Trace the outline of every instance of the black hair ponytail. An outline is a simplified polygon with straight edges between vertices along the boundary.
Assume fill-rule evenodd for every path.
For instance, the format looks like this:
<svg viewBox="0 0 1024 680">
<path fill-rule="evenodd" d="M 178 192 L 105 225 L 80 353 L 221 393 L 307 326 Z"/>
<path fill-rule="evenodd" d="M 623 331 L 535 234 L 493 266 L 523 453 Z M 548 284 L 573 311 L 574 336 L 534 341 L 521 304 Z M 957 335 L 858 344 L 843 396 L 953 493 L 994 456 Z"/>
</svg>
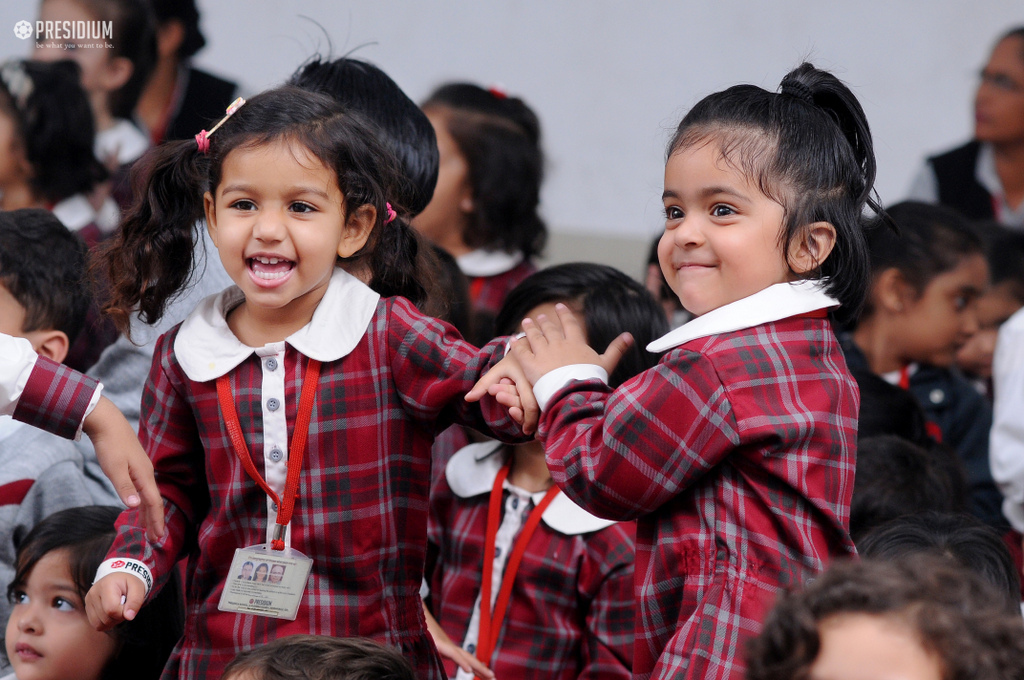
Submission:
<svg viewBox="0 0 1024 680">
<path fill-rule="evenodd" d="M 115 235 L 103 249 L 101 263 L 110 281 L 110 299 L 104 310 L 123 333 L 129 333 L 132 312 L 137 311 L 144 322 L 152 324 L 160 320 L 169 299 L 184 287 L 194 269 L 193 252 L 196 223 L 204 217 L 203 202 L 206 159 L 198 150 L 193 140 L 166 143 L 149 151 L 133 166 L 132 179 L 134 200 Z"/>
<path fill-rule="evenodd" d="M 369 265 L 371 273 L 370 287 L 383 297 L 403 296 L 424 311 L 434 316 L 443 316 L 447 309 L 436 288 L 439 265 L 431 249 L 419 234 L 401 216 L 379 228 L 379 235 L 369 256 Z"/>
</svg>

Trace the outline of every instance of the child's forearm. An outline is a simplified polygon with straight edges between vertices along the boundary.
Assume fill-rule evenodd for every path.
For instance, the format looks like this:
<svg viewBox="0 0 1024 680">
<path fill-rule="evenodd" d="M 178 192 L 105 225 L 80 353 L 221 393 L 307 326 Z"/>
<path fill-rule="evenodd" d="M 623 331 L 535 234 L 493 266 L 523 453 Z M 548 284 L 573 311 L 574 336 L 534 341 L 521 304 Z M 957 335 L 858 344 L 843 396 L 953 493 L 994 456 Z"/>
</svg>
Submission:
<svg viewBox="0 0 1024 680">
<path fill-rule="evenodd" d="M 80 434 L 83 422 L 99 400 L 101 387 L 97 381 L 63 365 L 35 353 L 27 340 L 0 334 L 0 412 L 12 415 L 15 419 L 66 438 L 76 438 Z"/>
</svg>

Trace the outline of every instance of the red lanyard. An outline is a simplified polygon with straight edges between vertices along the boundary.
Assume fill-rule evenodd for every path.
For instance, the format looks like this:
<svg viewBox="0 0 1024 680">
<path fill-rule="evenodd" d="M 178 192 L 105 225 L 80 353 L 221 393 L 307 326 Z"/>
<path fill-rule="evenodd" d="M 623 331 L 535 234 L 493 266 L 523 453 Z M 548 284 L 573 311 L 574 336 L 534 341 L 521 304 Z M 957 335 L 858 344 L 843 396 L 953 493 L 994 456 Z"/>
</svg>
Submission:
<svg viewBox="0 0 1024 680">
<path fill-rule="evenodd" d="M 230 382 L 226 374 L 216 379 L 216 386 L 221 410 L 235 452 L 246 472 L 271 498 L 278 508 L 277 521 L 271 544 L 274 550 L 284 550 L 284 536 L 293 512 L 306 445 L 313 403 L 319 378 L 321 364 L 318 360 L 308 359 L 295 425 L 292 435 L 286 483 L 283 502 L 259 473 L 254 464 L 247 446 L 232 396 Z"/>
<path fill-rule="evenodd" d="M 516 541 L 508 560 L 492 616 L 491 605 L 491 587 L 496 539 L 502 506 L 503 486 L 511 466 L 507 463 L 498 472 L 489 499 L 487 530 L 485 543 L 479 631 L 476 655 L 484 664 L 489 664 L 491 656 L 496 645 L 516 574 L 529 542 L 538 525 L 545 510 L 560 491 L 554 484 L 531 512 Z"/>
<path fill-rule="evenodd" d="M 900 371 L 898 386 L 904 390 L 910 390 L 910 365 L 908 364 L 903 367 Z"/>
</svg>

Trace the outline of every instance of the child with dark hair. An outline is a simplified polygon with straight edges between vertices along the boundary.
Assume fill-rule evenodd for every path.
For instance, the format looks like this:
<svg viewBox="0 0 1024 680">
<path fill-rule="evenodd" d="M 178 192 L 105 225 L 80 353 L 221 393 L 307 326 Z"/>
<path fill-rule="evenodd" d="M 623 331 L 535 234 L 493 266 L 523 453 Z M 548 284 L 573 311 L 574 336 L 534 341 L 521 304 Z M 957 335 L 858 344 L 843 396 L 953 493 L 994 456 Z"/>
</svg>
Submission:
<svg viewBox="0 0 1024 680">
<path fill-rule="evenodd" d="M 867 370 L 912 393 L 920 403 L 930 424 L 930 435 L 956 450 L 965 464 L 971 491 L 971 512 L 993 527 L 1007 528 L 1000 512 L 1001 496 L 992 479 L 988 455 L 988 439 L 992 418 L 991 406 L 954 366 L 956 353 L 978 329 L 977 299 L 988 286 L 988 269 L 982 243 L 961 216 L 949 208 L 922 203 L 904 202 L 891 207 L 887 213 L 899 228 L 899 235 L 883 225 L 868 232 L 872 278 L 869 298 L 852 331 L 841 339 L 848 363 L 855 369 Z"/>
<path fill-rule="evenodd" d="M 488 665 L 496 677 L 565 678 L 590 677 L 631 677 L 633 618 L 633 563 L 635 528 L 632 524 L 601 519 L 580 508 L 554 485 L 539 442 L 509 446 L 490 441 L 467 445 L 453 456 L 432 489 L 428 532 L 431 545 L 428 555 L 429 610 L 439 627 L 431 629 L 442 653 L 462 665 L 446 664 L 449 676 L 469 680 L 480 665 Z M 584 320 L 587 342 L 603 348 L 625 329 L 644 345 L 669 329 L 657 303 L 639 283 L 613 268 L 598 264 L 574 263 L 547 268 L 532 275 L 511 291 L 496 319 L 499 334 L 516 333 L 522 319 L 561 301 L 576 310 Z M 609 378 L 613 387 L 656 364 L 657 358 L 634 344 Z"/>
<path fill-rule="evenodd" d="M 309 635 L 293 635 L 284 637 L 238 655 L 225 669 L 222 680 L 414 680 L 416 677 L 410 664 L 397 649 L 363 638 L 339 638 Z"/>
<path fill-rule="evenodd" d="M 437 433 L 456 422 L 513 442 L 524 439 L 523 430 L 494 400 L 480 408 L 462 399 L 480 375 L 503 355 L 506 341 L 498 339 L 480 351 L 464 342 L 450 326 L 421 314 L 413 305 L 427 290 L 415 265 L 414 237 L 397 200 L 405 176 L 370 122 L 325 96 L 286 85 L 237 103 L 209 135 L 161 145 L 141 160 L 143 190 L 105 254 L 114 298 L 109 311 L 125 327 L 137 311 L 142 322 L 159 322 L 167 304 L 190 280 L 197 226 L 201 217 L 235 286 L 205 299 L 184 321 L 159 339 L 143 396 L 140 438 L 153 459 L 167 512 L 168 536 L 154 545 L 139 531 L 135 512 L 124 514 L 106 564 L 121 563 L 119 570 L 98 579 L 88 597 L 91 620 L 106 629 L 136 614 L 151 586 L 158 590 L 179 559 L 188 557 L 188 636 L 172 657 L 167 673 L 185 678 L 217 677 L 237 652 L 295 632 L 367 636 L 399 646 L 423 678 L 441 676 L 440 660 L 426 630 L 419 593 L 425 556 L 431 444 Z M 309 569 L 308 586 L 294 591 L 287 607 L 268 611 L 249 596 L 219 610 L 223 594 L 242 585 L 232 578 L 232 558 L 279 564 L 297 552 L 310 557 L 289 572 Z M 367 261 L 376 291 L 346 272 L 341 263 Z"/>
<path fill-rule="evenodd" d="M 850 511 L 850 530 L 852 538 L 859 547 L 865 534 L 888 521 L 909 515 L 918 515 L 925 512 L 962 512 L 966 510 L 967 496 L 967 483 L 961 464 L 955 453 L 937 444 L 930 451 L 894 435 L 859 437 L 854 491 Z"/>
<path fill-rule="evenodd" d="M 1021 589 L 1019 572 L 1001 536 L 991 528 L 970 515 L 938 511 L 929 511 L 897 518 L 868 532 L 858 544 L 861 555 L 867 558 L 891 561 L 919 554 L 932 554 L 946 557 L 979 576 L 1003 596 L 1006 612 L 1017 616 L 1021 615 Z"/>
<path fill-rule="evenodd" d="M 11 608 L 6 625 L 5 645 L 6 657 L 15 669 L 9 680 L 120 680 L 124 678 L 155 680 L 160 677 L 164 664 L 183 633 L 183 612 L 176 575 L 139 616 L 107 633 L 98 632 L 90 626 L 84 604 L 84 598 L 92 583 L 95 573 L 115 536 L 114 524 L 121 511 L 117 507 L 87 506 L 66 509 L 55 513 L 38 523 L 32 531 L 17 540 L 16 570 L 6 589 Z"/>
<path fill-rule="evenodd" d="M 164 141 L 188 139 L 212 120 L 219 118 L 227 104 L 237 96 L 237 84 L 196 68 L 191 58 L 207 44 L 200 28 L 200 17 L 195 0 L 148 0 L 155 16 L 156 59 L 151 73 L 142 90 L 135 107 L 135 117 L 148 131 L 151 144 L 156 146 Z"/>
<path fill-rule="evenodd" d="M 493 336 L 493 320 L 507 293 L 536 269 L 532 259 L 542 251 L 548 231 L 538 212 L 543 169 L 539 119 L 524 101 L 493 88 L 489 90 L 467 83 L 450 83 L 439 88 L 421 105 L 436 130 L 441 159 L 437 187 L 430 205 L 412 222 L 418 231 L 454 256 L 463 272 L 469 277 L 474 329 L 471 339 L 482 345 Z"/>
<path fill-rule="evenodd" d="M 112 171 L 139 158 L 149 146 L 149 139 L 131 122 L 132 112 L 156 59 L 156 47 L 153 16 L 148 0 L 41 0 L 39 7 L 39 22 L 107 22 L 111 29 L 110 35 L 98 40 L 87 37 L 71 40 L 46 39 L 44 35 L 37 40 L 33 58 L 39 61 L 55 61 L 71 58 L 81 67 L 81 84 L 89 97 L 96 131 L 94 149 L 96 157 Z"/>
<path fill-rule="evenodd" d="M 863 234 L 865 209 L 872 206 L 875 160 L 867 120 L 853 93 L 832 75 L 805 63 L 786 75 L 777 94 L 752 85 L 739 85 L 703 98 L 683 119 L 668 147 L 663 198 L 666 226 L 658 251 L 667 282 L 694 319 L 646 346 L 649 351 L 666 352 L 659 364 L 613 389 L 605 380 L 629 341 L 617 339 L 602 356 L 585 342 L 581 323 L 566 306 L 522 322 L 526 337 L 513 342 L 510 359 L 494 369 L 468 397 L 503 389 L 499 382 L 521 366 L 542 410 L 538 433 L 555 483 L 579 506 L 600 517 L 637 521 L 637 613 L 633 659 L 635 678 L 731 678 L 743 676 L 742 645 L 757 632 L 779 589 L 816 576 L 832 559 L 856 553 L 849 535 L 849 503 L 853 491 L 858 397 L 832 325 L 856 314 L 866 291 L 868 264 Z"/>
<path fill-rule="evenodd" d="M 749 646 L 747 680 L 849 680 L 886 677 L 913 678 L 917 680 L 1019 680 L 1024 677 L 1024 642 L 1020 614 L 1008 613 L 1003 596 L 977 575 L 945 559 L 928 555 L 887 562 L 873 560 L 838 562 L 800 591 L 783 596 L 765 620 L 763 631 Z"/>
</svg>

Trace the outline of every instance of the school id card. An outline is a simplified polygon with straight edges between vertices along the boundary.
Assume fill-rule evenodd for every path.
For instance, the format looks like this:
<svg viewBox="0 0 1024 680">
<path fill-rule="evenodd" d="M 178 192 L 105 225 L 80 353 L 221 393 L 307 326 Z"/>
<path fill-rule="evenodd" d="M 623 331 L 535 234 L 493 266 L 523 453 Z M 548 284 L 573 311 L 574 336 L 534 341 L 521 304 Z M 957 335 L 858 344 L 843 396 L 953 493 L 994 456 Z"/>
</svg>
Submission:
<svg viewBox="0 0 1024 680">
<path fill-rule="evenodd" d="M 219 610 L 291 620 L 295 620 L 312 565 L 312 560 L 300 552 L 289 548 L 282 551 L 273 551 L 267 543 L 236 550 L 218 606 Z"/>
</svg>

